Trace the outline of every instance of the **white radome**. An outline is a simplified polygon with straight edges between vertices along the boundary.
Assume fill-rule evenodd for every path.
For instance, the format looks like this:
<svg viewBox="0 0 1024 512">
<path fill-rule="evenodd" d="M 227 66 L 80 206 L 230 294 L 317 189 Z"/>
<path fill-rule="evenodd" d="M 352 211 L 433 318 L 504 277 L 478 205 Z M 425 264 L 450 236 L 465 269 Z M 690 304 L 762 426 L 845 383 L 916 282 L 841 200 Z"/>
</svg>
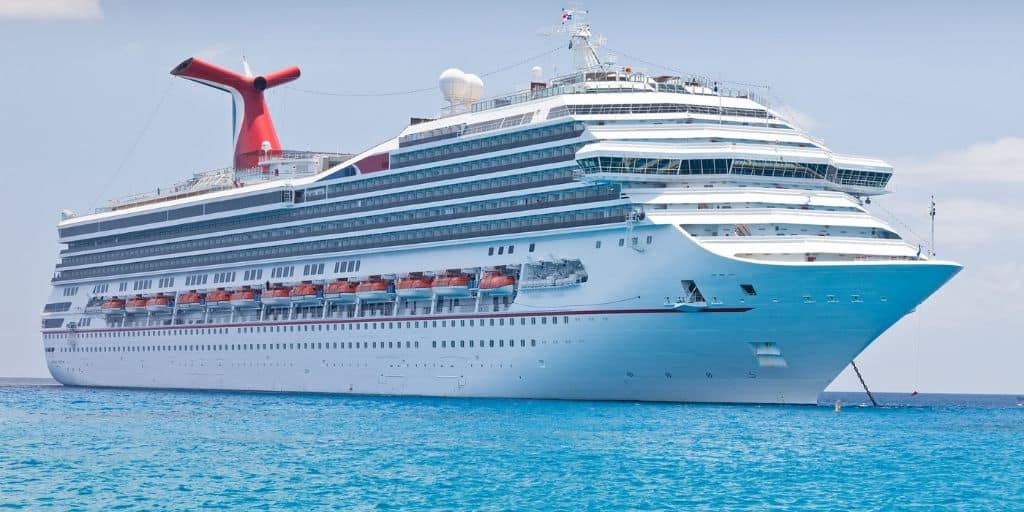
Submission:
<svg viewBox="0 0 1024 512">
<path fill-rule="evenodd" d="M 466 74 L 464 77 L 467 84 L 467 90 L 462 100 L 465 105 L 469 105 L 478 101 L 482 98 L 483 92 L 483 82 L 481 78 L 474 74 Z"/>
<path fill-rule="evenodd" d="M 454 104 L 460 102 L 466 96 L 469 85 L 464 72 L 457 68 L 449 68 L 442 73 L 439 78 L 439 87 L 446 101 Z"/>
</svg>

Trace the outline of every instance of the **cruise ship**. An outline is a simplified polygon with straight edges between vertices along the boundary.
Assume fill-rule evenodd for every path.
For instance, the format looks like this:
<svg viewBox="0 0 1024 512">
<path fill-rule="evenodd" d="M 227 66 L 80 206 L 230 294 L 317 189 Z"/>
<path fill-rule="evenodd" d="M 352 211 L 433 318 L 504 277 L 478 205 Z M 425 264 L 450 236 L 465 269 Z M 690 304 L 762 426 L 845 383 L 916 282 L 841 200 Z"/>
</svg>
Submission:
<svg viewBox="0 0 1024 512">
<path fill-rule="evenodd" d="M 232 167 L 203 173 L 150 193 L 114 200 L 91 214 L 64 212 L 57 228 L 62 245 L 40 327 L 49 372 L 64 385 L 85 386 L 511 398 L 809 404 L 868 345 L 957 274 L 960 265 L 935 259 L 865 208 L 873 196 L 889 193 L 893 167 L 879 159 L 835 153 L 775 111 L 753 91 L 735 91 L 702 77 L 651 75 L 604 59 L 588 24 L 570 12 L 564 29 L 575 71 L 551 78 L 534 66 L 527 89 L 485 99 L 481 78 L 453 68 L 441 74 L 440 91 L 449 105 L 437 116 L 415 118 L 392 139 L 356 154 L 283 150 L 275 132 L 263 91 L 299 78 L 295 67 L 264 75 L 234 72 L 191 57 L 170 73 L 230 93 L 234 99 L 236 148 Z"/>
</svg>

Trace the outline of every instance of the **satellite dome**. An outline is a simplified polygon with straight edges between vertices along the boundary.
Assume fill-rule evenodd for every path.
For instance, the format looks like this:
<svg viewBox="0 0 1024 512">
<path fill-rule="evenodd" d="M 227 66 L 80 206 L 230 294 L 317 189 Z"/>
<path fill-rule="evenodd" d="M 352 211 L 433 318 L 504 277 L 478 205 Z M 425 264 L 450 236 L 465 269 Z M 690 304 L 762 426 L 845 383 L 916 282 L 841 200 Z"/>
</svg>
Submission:
<svg viewBox="0 0 1024 512">
<path fill-rule="evenodd" d="M 459 69 L 455 68 L 446 69 L 440 76 L 439 81 L 439 87 L 445 100 L 453 104 L 458 103 L 466 96 L 469 86 L 465 73 Z"/>
<path fill-rule="evenodd" d="M 467 90 L 462 100 L 465 105 L 469 105 L 478 101 L 482 98 L 483 90 L 483 82 L 481 78 L 474 74 L 463 75 L 467 85 Z"/>
<path fill-rule="evenodd" d="M 543 70 L 541 66 L 534 66 L 531 70 L 531 81 L 534 83 L 540 83 L 543 79 Z"/>
</svg>

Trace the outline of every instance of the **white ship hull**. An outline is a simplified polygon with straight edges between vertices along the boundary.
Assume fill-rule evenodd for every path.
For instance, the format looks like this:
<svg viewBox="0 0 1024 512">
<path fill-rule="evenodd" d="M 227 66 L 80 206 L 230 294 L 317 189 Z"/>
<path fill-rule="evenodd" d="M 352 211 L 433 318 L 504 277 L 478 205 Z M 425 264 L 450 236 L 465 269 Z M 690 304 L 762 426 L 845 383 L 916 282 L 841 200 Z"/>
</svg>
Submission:
<svg viewBox="0 0 1024 512">
<path fill-rule="evenodd" d="M 62 348 L 48 353 L 50 371 L 57 380 L 67 385 L 482 397 L 769 403 L 814 403 L 819 392 L 868 344 L 960 270 L 955 264 L 908 262 L 799 265 L 753 263 L 714 255 L 668 226 L 661 227 L 644 253 L 627 248 L 591 249 L 595 238 L 614 239 L 622 230 L 572 234 L 544 243 L 556 253 L 581 252 L 591 278 L 581 287 L 521 291 L 507 310 L 461 314 L 442 311 L 426 316 L 344 318 L 331 317 L 240 323 L 116 329 L 120 338 L 94 340 L 85 334 L 105 329 L 81 329 L 76 335 L 74 353 L 67 338 L 46 339 L 47 345 Z M 718 277 L 705 287 L 708 307 L 689 312 L 669 307 L 682 279 L 711 274 Z M 461 248 L 421 250 L 413 259 L 398 253 L 380 255 L 380 265 L 396 266 L 399 261 L 451 261 L 479 254 L 479 244 Z M 88 346 L 164 347 L 126 352 L 94 352 Z M 737 282 L 754 282 L 759 295 L 743 298 Z M 168 350 L 169 346 L 204 346 L 203 350 Z M 385 327 L 397 323 L 422 322 L 422 327 Z M 757 356 L 761 344 L 769 344 L 768 357 Z M 303 348 L 259 348 L 281 344 Z M 402 342 L 401 348 L 383 346 Z"/>
<path fill-rule="evenodd" d="M 247 142 L 276 140 L 239 135 L 234 168 L 201 173 L 168 189 L 114 201 L 90 215 L 65 214 L 57 227 L 61 249 L 41 321 L 47 363 L 54 378 L 68 385 L 483 397 L 781 403 L 810 403 L 859 352 L 956 274 L 959 265 L 934 261 L 866 208 L 872 196 L 887 193 L 893 167 L 879 159 L 835 153 L 768 108 L 749 91 L 727 91 L 699 77 L 651 76 L 599 63 L 587 23 L 569 26 L 577 68 L 571 75 L 531 82 L 531 89 L 472 103 L 451 94 L 464 87 L 477 95 L 479 83 L 456 69 L 444 72 L 442 83 L 452 107 L 439 117 L 415 118 L 396 136 L 358 154 L 287 152 L 271 144 L 255 160 Z M 228 297 L 238 291 L 262 292 L 258 308 L 214 303 L 157 314 L 140 311 L 101 315 L 98 308 L 160 297 Z M 246 78 L 193 57 L 171 73 L 222 88 Z M 363 284 L 352 294 L 288 298 L 341 281 Z M 401 284 L 421 284 L 432 275 L 438 288 L 394 290 Z M 235 123 L 272 134 L 268 112 L 261 123 Z M 299 70 L 293 68 L 278 79 L 295 79 Z"/>
</svg>

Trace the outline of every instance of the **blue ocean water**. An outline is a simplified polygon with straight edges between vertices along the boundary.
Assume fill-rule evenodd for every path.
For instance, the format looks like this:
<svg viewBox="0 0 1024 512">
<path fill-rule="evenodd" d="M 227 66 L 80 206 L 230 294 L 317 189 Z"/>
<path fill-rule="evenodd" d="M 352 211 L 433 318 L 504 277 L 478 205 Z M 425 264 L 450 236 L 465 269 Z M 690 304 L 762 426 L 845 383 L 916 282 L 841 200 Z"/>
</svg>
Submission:
<svg viewBox="0 0 1024 512">
<path fill-rule="evenodd" d="M 531 510 L 625 510 L 629 509 L 780 510 L 1005 510 L 1024 509 L 1024 410 L 1013 397 L 917 397 L 938 403 L 912 402 L 906 395 L 887 398 L 919 405 L 869 408 L 849 405 L 838 415 L 831 410 L 836 397 L 859 403 L 861 394 L 823 396 L 826 406 L 750 406 L 325 396 L 318 395 L 122 390 L 21 386 L 0 388 L 0 509 L 132 509 Z"/>
</svg>

